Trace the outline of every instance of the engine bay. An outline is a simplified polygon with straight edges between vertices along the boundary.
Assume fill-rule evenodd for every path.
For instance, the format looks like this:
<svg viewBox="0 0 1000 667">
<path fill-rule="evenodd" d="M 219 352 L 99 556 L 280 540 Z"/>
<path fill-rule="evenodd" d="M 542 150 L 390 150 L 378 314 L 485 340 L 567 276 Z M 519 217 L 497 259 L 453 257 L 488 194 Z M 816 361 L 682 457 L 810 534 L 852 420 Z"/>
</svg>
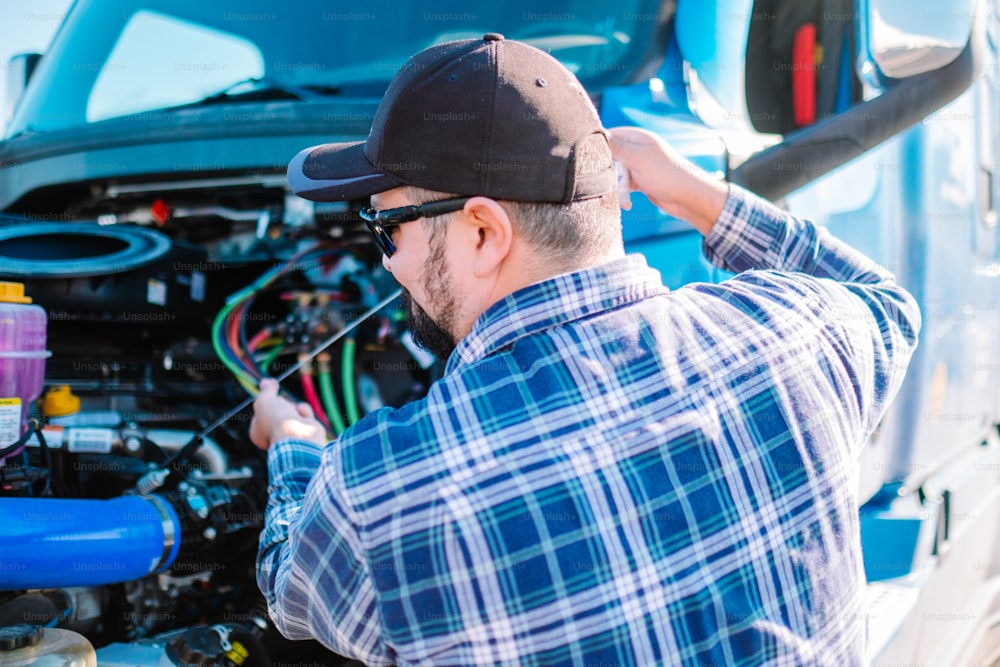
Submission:
<svg viewBox="0 0 1000 667">
<path fill-rule="evenodd" d="M 165 654 L 177 664 L 271 664 L 270 660 L 306 659 L 315 664 L 345 664 L 314 642 L 287 642 L 272 628 L 254 578 L 257 538 L 263 524 L 267 482 L 265 455 L 248 441 L 251 408 L 243 408 L 205 435 L 205 429 L 255 393 L 258 380 L 291 372 L 281 387 L 288 399 L 309 402 L 332 438 L 366 414 L 383 406 L 398 406 L 424 395 L 439 368 L 433 356 L 415 345 L 405 327 L 405 314 L 393 303 L 369 317 L 361 317 L 397 289 L 356 210 L 363 203 L 318 205 L 294 197 L 276 174 L 244 174 L 183 181 L 98 183 L 48 194 L 46 208 L 68 211 L 65 219 L 53 220 L 31 210 L 0 220 L 0 280 L 18 282 L 47 318 L 44 388 L 25 410 L 26 430 L 19 447 L 0 448 L 0 496 L 18 545 L 7 549 L 0 565 L 0 626 L 27 623 L 70 630 L 85 636 L 97 650 L 98 665 L 153 664 Z M 341 338 L 312 358 L 319 344 Z M 231 653 L 238 637 L 246 656 Z"/>
</svg>

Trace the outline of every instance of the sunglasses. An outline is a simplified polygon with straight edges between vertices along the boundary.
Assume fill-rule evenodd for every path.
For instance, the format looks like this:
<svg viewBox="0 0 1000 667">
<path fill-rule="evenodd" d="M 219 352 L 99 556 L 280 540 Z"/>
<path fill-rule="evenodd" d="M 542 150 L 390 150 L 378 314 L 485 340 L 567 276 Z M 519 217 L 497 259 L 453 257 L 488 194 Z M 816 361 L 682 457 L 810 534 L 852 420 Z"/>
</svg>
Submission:
<svg viewBox="0 0 1000 667">
<path fill-rule="evenodd" d="M 448 199 L 427 202 L 421 205 L 412 205 L 378 211 L 369 206 L 360 210 L 359 215 L 366 223 L 368 228 L 374 236 L 376 244 L 386 257 L 391 257 L 395 251 L 395 247 L 391 239 L 391 235 L 399 225 L 420 219 L 434 217 L 460 210 L 471 197 L 457 197 Z"/>
</svg>

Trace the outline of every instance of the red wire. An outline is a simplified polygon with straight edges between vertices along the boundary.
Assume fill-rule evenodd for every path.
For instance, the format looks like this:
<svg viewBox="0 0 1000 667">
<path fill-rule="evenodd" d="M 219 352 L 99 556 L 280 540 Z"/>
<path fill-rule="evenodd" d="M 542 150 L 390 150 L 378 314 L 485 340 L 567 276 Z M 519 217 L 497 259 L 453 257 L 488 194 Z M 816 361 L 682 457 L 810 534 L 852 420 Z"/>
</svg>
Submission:
<svg viewBox="0 0 1000 667">
<path fill-rule="evenodd" d="M 253 346 L 248 350 L 244 350 L 240 343 L 240 330 L 248 302 L 244 301 L 241 305 L 236 308 L 230 315 L 231 319 L 229 323 L 229 328 L 227 337 L 230 346 L 236 355 L 242 362 L 244 366 L 250 369 L 257 368 L 252 358 Z"/>
<path fill-rule="evenodd" d="M 333 431 L 326 415 L 321 406 L 314 382 L 311 374 L 300 372 L 300 374 L 304 394 L 307 401 L 312 408 L 317 418 L 326 428 L 328 433 Z"/>
<path fill-rule="evenodd" d="M 240 358 L 243 358 L 243 351 L 239 343 L 238 329 L 242 316 L 243 307 L 241 306 L 232 311 L 229 315 L 229 321 L 226 326 L 226 338 L 231 350 Z"/>
<path fill-rule="evenodd" d="M 248 342 L 249 352 L 255 352 L 258 346 L 271 335 L 272 331 L 271 327 L 265 327 L 251 338 Z"/>
</svg>

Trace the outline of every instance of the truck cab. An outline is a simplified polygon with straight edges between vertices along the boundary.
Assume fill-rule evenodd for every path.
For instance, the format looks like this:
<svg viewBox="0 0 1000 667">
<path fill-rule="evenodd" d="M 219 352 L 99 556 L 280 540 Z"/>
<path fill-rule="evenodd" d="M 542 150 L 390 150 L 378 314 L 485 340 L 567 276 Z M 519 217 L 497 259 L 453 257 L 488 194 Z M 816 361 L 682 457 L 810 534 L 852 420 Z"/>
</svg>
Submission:
<svg viewBox="0 0 1000 667">
<path fill-rule="evenodd" d="M 291 194 L 284 173 L 289 160 L 305 146 L 364 138 L 390 79 L 413 53 L 437 43 L 497 32 L 548 51 L 581 79 L 608 126 L 637 125 L 661 135 L 700 167 L 812 219 L 889 269 L 919 301 L 925 325 L 903 388 L 863 451 L 855 490 L 861 506 L 862 546 L 869 585 L 869 639 L 872 664 L 992 664 L 1000 659 L 1000 559 L 997 530 L 1000 519 L 1000 254 L 996 217 L 1000 1 L 968 0 L 944 5 L 926 0 L 625 0 L 613 6 L 594 0 L 465 4 L 373 2 L 358 8 L 308 0 L 284 7 L 262 0 L 208 3 L 189 0 L 76 0 L 46 54 L 18 55 L 8 67 L 8 89 L 15 93 L 0 151 L 0 280 L 19 283 L 48 316 L 45 389 L 29 410 L 45 440 L 28 440 L 23 457 L 0 470 L 0 517 L 45 512 L 57 501 L 106 503 L 61 505 L 57 511 L 124 523 L 118 542 L 153 540 L 113 505 L 139 489 L 156 496 L 178 531 L 178 549 L 135 574 L 48 560 L 24 571 L 0 567 L 0 608 L 26 597 L 46 608 L 48 622 L 87 636 L 100 664 L 123 665 L 182 658 L 213 623 L 253 632 L 263 656 L 341 664 L 318 645 L 290 645 L 271 629 L 254 584 L 253 559 L 264 506 L 258 483 L 264 460 L 247 442 L 248 411 L 238 412 L 207 437 L 197 434 L 254 390 L 254 379 L 287 371 L 390 294 L 395 288 L 357 211 L 369 202 L 312 203 Z M 419 398 L 440 372 L 440 362 L 413 344 L 397 307 L 390 305 L 366 320 L 285 382 L 289 395 L 316 401 L 334 435 L 367 412 Z M 623 223 L 627 251 L 642 253 L 670 287 L 728 277 L 703 259 L 698 232 L 636 195 Z M 166 460 L 184 479 L 159 486 L 147 476 Z M 74 528 L 55 520 L 51 530 L 72 539 Z"/>
</svg>

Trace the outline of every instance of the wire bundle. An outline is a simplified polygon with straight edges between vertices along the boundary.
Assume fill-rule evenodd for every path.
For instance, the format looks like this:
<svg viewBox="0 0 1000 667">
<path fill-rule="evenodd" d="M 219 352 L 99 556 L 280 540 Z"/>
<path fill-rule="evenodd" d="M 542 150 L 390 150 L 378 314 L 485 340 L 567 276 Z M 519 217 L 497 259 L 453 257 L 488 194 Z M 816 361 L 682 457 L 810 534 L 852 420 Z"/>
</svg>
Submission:
<svg viewBox="0 0 1000 667">
<path fill-rule="evenodd" d="M 296 255 L 287 262 L 264 273 L 254 282 L 231 295 L 213 321 L 211 338 L 214 350 L 222 363 L 230 370 L 246 391 L 252 395 L 257 395 L 259 380 L 267 376 L 267 369 L 282 351 L 284 344 L 271 327 L 266 327 L 247 341 L 244 325 L 247 312 L 255 297 L 261 292 L 308 260 L 314 260 L 341 250 L 326 246 L 317 246 Z"/>
<path fill-rule="evenodd" d="M 270 376 L 270 368 L 281 354 L 294 352 L 276 327 L 266 326 L 247 339 L 244 324 L 247 319 L 246 315 L 255 298 L 282 277 L 306 262 L 343 253 L 338 247 L 318 246 L 298 254 L 286 263 L 268 271 L 251 284 L 231 295 L 212 323 L 212 345 L 220 360 L 249 394 L 257 396 L 259 380 Z M 315 374 L 311 365 L 305 364 L 299 371 L 303 397 L 312 408 L 318 420 L 331 432 L 338 435 L 359 419 L 360 415 L 355 387 L 354 362 L 356 344 L 354 338 L 347 338 L 342 349 L 341 378 L 347 421 L 338 405 L 331 372 L 329 354 L 323 353 L 318 356 Z"/>
</svg>

